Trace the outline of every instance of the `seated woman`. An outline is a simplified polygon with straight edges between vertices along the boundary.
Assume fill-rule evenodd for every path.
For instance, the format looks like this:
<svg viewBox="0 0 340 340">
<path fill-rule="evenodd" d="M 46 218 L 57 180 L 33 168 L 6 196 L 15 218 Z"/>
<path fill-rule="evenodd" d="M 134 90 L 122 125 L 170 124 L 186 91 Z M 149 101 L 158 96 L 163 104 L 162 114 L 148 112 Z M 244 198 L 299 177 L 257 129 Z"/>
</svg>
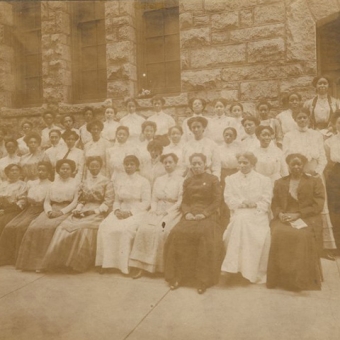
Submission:
<svg viewBox="0 0 340 340">
<path fill-rule="evenodd" d="M 19 251 L 18 258 L 16 264 L 16 269 L 29 270 L 34 270 L 39 271 L 43 269 L 42 265 L 44 257 L 56 229 L 70 214 L 72 210 L 76 207 L 78 196 L 78 190 L 79 184 L 76 179 L 72 178 L 72 173 L 74 173 L 76 166 L 74 161 L 67 159 L 63 159 L 56 162 L 56 170 L 59 175 L 51 185 L 44 201 L 44 211 L 34 220 L 30 224 L 23 238 Z"/>
<path fill-rule="evenodd" d="M 148 179 L 152 188 L 155 180 L 160 176 L 164 175 L 166 172 L 163 165 L 161 161 L 161 157 L 163 150 L 162 144 L 158 141 L 153 140 L 149 143 L 147 147 L 149 154 L 149 158 L 144 160 L 140 165 L 140 175 Z"/>
<path fill-rule="evenodd" d="M 97 232 L 99 225 L 103 220 L 112 207 L 114 196 L 113 186 L 111 181 L 99 173 L 103 164 L 101 157 L 97 156 L 87 158 L 87 166 L 91 175 L 87 177 L 82 186 L 80 192 L 77 206 L 69 217 L 60 224 L 55 233 L 45 256 L 43 265 L 44 269 L 51 269 L 61 267 L 67 267 L 79 272 L 83 272 L 90 268 L 94 264 L 96 251 L 97 239 Z"/>
<path fill-rule="evenodd" d="M 139 161 L 137 157 L 133 155 L 125 156 L 124 163 L 126 176 L 122 177 L 115 188 L 115 198 L 113 208 L 113 212 L 100 224 L 98 232 L 97 243 L 96 266 L 101 266 L 103 269 L 108 268 L 118 268 L 123 274 L 129 274 L 129 258 L 136 231 L 138 227 L 144 219 L 150 206 L 151 192 L 149 181 L 145 178 L 136 173 L 139 166 Z"/>
<path fill-rule="evenodd" d="M 5 174 L 4 169 L 10 164 L 19 164 L 20 162 L 20 158 L 17 154 L 18 148 L 18 141 L 12 138 L 9 138 L 4 141 L 4 145 L 6 150 L 7 155 L 0 159 L 0 181 L 5 181 L 7 180 L 7 176 Z"/>
<path fill-rule="evenodd" d="M 20 163 L 19 163 L 22 168 L 22 176 L 26 181 L 30 180 L 34 180 L 38 179 L 38 166 L 37 166 L 40 161 L 43 161 L 44 155 L 43 151 L 41 151 L 40 146 L 41 142 L 41 138 L 39 134 L 34 132 L 32 132 L 25 136 L 24 140 L 26 143 L 29 151 L 21 157 Z"/>
<path fill-rule="evenodd" d="M 226 251 L 226 255 L 222 265 L 222 271 L 227 278 L 231 276 L 227 274 L 234 274 L 241 273 L 243 277 L 254 283 L 264 283 L 266 278 L 267 263 L 270 246 L 270 233 L 268 213 L 272 195 L 272 187 L 270 179 L 260 174 L 253 170 L 256 164 L 256 158 L 251 152 L 244 152 L 237 156 L 240 171 L 226 178 L 224 196 L 225 201 L 231 211 L 231 215 L 230 222 L 223 236 Z"/>
<path fill-rule="evenodd" d="M 20 180 L 21 174 L 21 167 L 16 164 L 10 164 L 4 170 L 8 180 L 0 184 L 0 236 L 4 228 L 9 221 L 10 221 L 23 210 L 25 204 L 25 200 L 27 189 L 26 183 Z"/>
<path fill-rule="evenodd" d="M 183 215 L 180 221 L 171 231 L 166 241 L 164 253 L 165 269 L 165 278 L 170 284 L 170 289 L 175 290 L 185 281 L 195 279 L 198 293 L 203 294 L 208 287 L 217 283 L 219 279 L 221 261 L 223 257 L 222 230 L 218 223 L 219 219 L 218 212 L 221 202 L 221 189 L 218 178 L 216 176 L 209 174 L 205 171 L 207 159 L 205 155 L 201 153 L 193 153 L 190 158 L 191 168 L 193 175 L 185 180 L 183 186 L 183 198 L 180 209 Z"/>
<path fill-rule="evenodd" d="M 320 177 L 307 176 L 302 170 L 307 162 L 307 158 L 300 154 L 290 154 L 286 159 L 289 166 L 290 175 L 276 181 L 274 189 L 274 195 L 272 203 L 272 210 L 275 218 L 271 221 L 272 238 L 268 264 L 267 283 L 267 288 L 274 288 L 278 286 L 293 290 L 317 290 L 321 288 L 321 272 L 319 256 L 321 255 L 322 247 L 322 221 L 321 214 L 325 199 L 323 186 Z"/>
<path fill-rule="evenodd" d="M 22 239 L 30 223 L 43 212 L 43 203 L 51 184 L 50 180 L 48 179 L 52 174 L 53 170 L 51 164 L 46 162 L 38 162 L 38 180 L 30 181 L 27 182 L 27 188 L 28 188 L 26 200 L 27 204 L 25 209 L 5 226 L 0 238 L 0 265 L 15 265 Z"/>
<path fill-rule="evenodd" d="M 162 156 L 161 160 L 165 169 L 167 174 L 156 178 L 152 192 L 151 209 L 138 229 L 133 246 L 129 262 L 130 267 L 134 267 L 140 269 L 133 278 L 138 278 L 142 276 L 143 270 L 147 271 L 151 273 L 160 272 L 164 271 L 163 253 L 164 245 L 166 239 L 173 226 L 177 224 L 181 217 L 179 209 L 182 199 L 183 177 L 175 171 L 177 166 L 178 158 L 173 152 Z"/>
</svg>

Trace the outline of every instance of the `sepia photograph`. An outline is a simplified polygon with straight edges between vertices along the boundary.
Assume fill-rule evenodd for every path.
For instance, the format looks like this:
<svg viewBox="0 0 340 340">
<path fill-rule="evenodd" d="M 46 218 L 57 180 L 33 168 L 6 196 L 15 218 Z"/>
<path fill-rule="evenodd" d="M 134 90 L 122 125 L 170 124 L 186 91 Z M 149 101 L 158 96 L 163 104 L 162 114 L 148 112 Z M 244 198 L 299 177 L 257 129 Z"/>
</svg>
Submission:
<svg viewBox="0 0 340 340">
<path fill-rule="evenodd" d="M 0 0 L 0 340 L 339 340 L 340 334 L 340 0 L 120 0 L 74 1 Z"/>
</svg>

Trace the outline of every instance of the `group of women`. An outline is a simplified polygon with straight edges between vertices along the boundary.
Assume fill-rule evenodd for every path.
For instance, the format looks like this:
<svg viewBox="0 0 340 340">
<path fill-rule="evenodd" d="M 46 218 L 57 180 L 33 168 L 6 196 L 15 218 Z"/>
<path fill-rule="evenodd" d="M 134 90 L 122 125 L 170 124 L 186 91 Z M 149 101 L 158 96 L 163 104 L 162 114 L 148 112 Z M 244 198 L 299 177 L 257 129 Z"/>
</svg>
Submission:
<svg viewBox="0 0 340 340">
<path fill-rule="evenodd" d="M 46 127 L 40 134 L 34 131 L 32 123 L 25 120 L 22 124 L 23 137 L 17 140 L 9 137 L 5 129 L 0 129 L 0 265 L 14 265 L 20 270 L 45 271 L 67 268 L 81 273 L 95 265 L 103 272 L 113 268 L 136 279 L 146 273 L 163 273 L 172 290 L 192 281 L 200 294 L 218 282 L 221 272 L 227 282 L 233 274 L 240 274 L 252 283 L 267 283 L 267 288 L 282 287 L 295 290 L 321 288 L 322 275 L 320 256 L 333 260 L 334 251 L 340 244 L 340 173 L 340 102 L 328 95 L 328 80 L 322 76 L 314 79 L 317 95 L 302 105 L 300 94 L 293 92 L 287 96 L 288 108 L 273 118 L 269 101 L 262 100 L 258 103 L 256 115 L 243 112 L 242 103 L 232 103 L 229 108 L 225 99 L 219 98 L 212 103 L 214 115 L 206 115 L 206 101 L 198 97 L 190 100 L 189 106 L 193 113 L 179 125 L 163 109 L 165 99 L 156 95 L 151 101 L 155 113 L 146 119 L 137 113 L 138 103 L 130 97 L 125 102 L 128 113 L 118 121 L 114 107 L 105 109 L 105 122 L 96 119 L 93 108 L 84 108 L 85 124 L 77 130 L 73 115 L 60 116 L 47 111 L 43 116 Z"/>
</svg>

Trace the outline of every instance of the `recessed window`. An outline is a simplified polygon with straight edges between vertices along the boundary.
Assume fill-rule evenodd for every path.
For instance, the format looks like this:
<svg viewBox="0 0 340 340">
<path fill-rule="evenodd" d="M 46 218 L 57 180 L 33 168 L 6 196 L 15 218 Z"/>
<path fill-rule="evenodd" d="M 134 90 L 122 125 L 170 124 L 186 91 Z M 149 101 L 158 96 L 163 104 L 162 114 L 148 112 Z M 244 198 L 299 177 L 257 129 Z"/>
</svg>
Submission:
<svg viewBox="0 0 340 340">
<path fill-rule="evenodd" d="M 78 1 L 73 3 L 72 28 L 73 62 L 73 98 L 77 101 L 101 100 L 106 98 L 107 90 L 106 57 L 105 20 L 105 9 L 104 2 L 100 1 Z"/>
<path fill-rule="evenodd" d="M 13 3 L 14 16 L 13 39 L 13 45 L 15 53 L 15 59 L 14 61 L 16 69 L 15 76 L 15 82 L 14 105 L 18 107 L 38 105 L 42 103 L 42 63 L 41 40 L 41 11 L 40 2 L 30 1 L 32 2 L 17 2 Z"/>
</svg>

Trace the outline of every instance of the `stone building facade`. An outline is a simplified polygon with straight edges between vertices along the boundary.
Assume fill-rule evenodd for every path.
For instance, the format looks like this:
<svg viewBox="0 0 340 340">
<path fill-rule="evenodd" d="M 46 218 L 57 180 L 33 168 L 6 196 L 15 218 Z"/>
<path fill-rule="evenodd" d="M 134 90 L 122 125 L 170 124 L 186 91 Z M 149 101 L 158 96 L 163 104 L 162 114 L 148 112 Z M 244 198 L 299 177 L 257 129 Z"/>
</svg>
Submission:
<svg viewBox="0 0 340 340">
<path fill-rule="evenodd" d="M 180 122 L 188 113 L 187 104 L 190 98 L 197 95 L 210 101 L 221 96 L 230 101 L 241 101 L 248 111 L 254 111 L 254 105 L 259 98 L 267 98 L 273 105 L 275 111 L 280 111 L 282 95 L 294 89 L 300 92 L 304 99 L 312 97 L 314 90 L 311 85 L 312 77 L 321 72 L 331 77 L 333 85 L 333 95 L 339 96 L 340 58 L 340 0 L 148 0 L 114 0 L 101 2 L 105 13 L 94 22 L 103 22 L 104 34 L 103 40 L 106 77 L 101 97 L 82 101 L 82 96 L 75 98 L 75 74 L 78 63 L 74 56 L 74 5 L 73 1 L 42 1 L 38 3 L 40 48 L 40 68 L 37 72 L 39 77 L 41 98 L 38 103 L 27 105 L 15 101 L 20 69 L 15 62 L 17 50 L 13 41 L 13 31 L 20 35 L 17 27 L 20 23 L 16 22 L 14 5 L 10 2 L 0 1 L 0 103 L 2 124 L 15 126 L 27 115 L 40 122 L 37 117 L 48 108 L 63 113 L 79 114 L 84 107 L 90 105 L 99 109 L 112 104 L 118 108 L 120 114 L 124 114 L 122 99 L 127 96 L 137 96 L 143 86 L 141 80 L 145 74 L 140 65 L 140 54 L 145 42 L 140 36 L 145 11 L 156 11 L 177 8 L 178 14 L 179 57 L 180 61 L 177 78 L 180 82 L 177 90 L 170 93 L 162 93 L 166 98 L 166 111 Z M 141 114 L 147 116 L 151 112 L 148 98 L 139 100 Z"/>
</svg>

